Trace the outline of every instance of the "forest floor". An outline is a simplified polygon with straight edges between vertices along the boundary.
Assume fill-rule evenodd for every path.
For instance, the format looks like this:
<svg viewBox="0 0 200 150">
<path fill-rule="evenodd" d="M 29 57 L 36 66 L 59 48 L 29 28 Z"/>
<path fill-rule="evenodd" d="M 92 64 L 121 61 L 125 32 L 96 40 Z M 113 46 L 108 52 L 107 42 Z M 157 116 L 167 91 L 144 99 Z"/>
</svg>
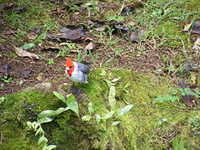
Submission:
<svg viewBox="0 0 200 150">
<path fill-rule="evenodd" d="M 121 0 L 89 1 L 84 2 L 77 0 L 70 1 L 60 0 L 45 0 L 39 1 L 19 0 L 15 1 L 11 0 L 2 0 L 0 4 L 0 96 L 4 96 L 10 94 L 20 91 L 25 88 L 47 81 L 70 82 L 64 74 L 65 64 L 66 57 L 70 56 L 76 61 L 80 62 L 84 61 L 92 63 L 91 67 L 93 71 L 97 68 L 122 69 L 126 69 L 143 74 L 150 74 L 157 78 L 164 77 L 169 79 L 171 83 L 180 88 L 187 88 L 197 93 L 197 99 L 190 95 L 183 96 L 181 102 L 189 108 L 199 109 L 200 105 L 199 99 L 200 87 L 200 26 L 200 22 L 199 18 L 200 12 L 200 0 L 173 0 L 149 0 L 138 1 L 134 0 L 120 1 Z"/>
</svg>

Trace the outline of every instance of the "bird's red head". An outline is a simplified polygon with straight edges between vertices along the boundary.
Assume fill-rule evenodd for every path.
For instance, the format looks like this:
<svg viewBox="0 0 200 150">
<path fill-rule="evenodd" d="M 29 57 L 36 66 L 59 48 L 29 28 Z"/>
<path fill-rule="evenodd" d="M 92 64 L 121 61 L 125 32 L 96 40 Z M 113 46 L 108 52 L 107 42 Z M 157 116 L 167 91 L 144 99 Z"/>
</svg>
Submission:
<svg viewBox="0 0 200 150">
<path fill-rule="evenodd" d="M 66 69 L 69 76 L 71 76 L 73 71 L 74 71 L 74 64 L 71 58 L 69 57 L 67 57 L 65 67 L 66 65 Z"/>
</svg>

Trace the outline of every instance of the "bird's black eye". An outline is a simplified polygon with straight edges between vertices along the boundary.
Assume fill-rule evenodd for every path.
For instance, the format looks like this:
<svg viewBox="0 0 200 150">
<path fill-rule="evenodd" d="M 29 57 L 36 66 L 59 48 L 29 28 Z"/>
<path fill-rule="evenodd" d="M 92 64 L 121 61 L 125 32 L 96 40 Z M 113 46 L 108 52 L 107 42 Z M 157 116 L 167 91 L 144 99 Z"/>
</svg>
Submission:
<svg viewBox="0 0 200 150">
<path fill-rule="evenodd" d="M 68 67 L 71 69 L 73 66 Z"/>
</svg>

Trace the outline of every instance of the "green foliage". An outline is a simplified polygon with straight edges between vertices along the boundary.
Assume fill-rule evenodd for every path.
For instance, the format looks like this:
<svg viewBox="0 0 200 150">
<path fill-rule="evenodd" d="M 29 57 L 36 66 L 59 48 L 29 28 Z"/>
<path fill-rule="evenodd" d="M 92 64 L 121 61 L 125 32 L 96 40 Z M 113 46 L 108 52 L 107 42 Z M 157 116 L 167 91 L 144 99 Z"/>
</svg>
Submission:
<svg viewBox="0 0 200 150">
<path fill-rule="evenodd" d="M 174 150 L 186 150 L 185 145 L 184 147 L 185 144 L 183 140 L 179 138 L 177 138 L 172 142 L 172 146 Z"/>
<path fill-rule="evenodd" d="M 107 19 L 109 21 L 115 21 L 119 22 L 120 21 L 124 21 L 124 17 L 122 16 L 107 16 L 106 20 Z"/>
<path fill-rule="evenodd" d="M 22 46 L 20 47 L 25 50 L 30 49 L 36 46 L 35 45 L 34 43 L 27 43 Z"/>
<path fill-rule="evenodd" d="M 38 122 L 29 122 L 28 120 L 27 125 L 27 126 L 29 129 L 33 129 L 35 133 L 35 136 L 39 135 L 40 136 L 38 140 L 38 145 L 42 145 L 42 150 L 51 150 L 56 148 L 56 145 L 48 145 L 48 140 L 45 136 L 45 133 L 41 126 L 42 125 Z"/>
<path fill-rule="evenodd" d="M 192 130 L 200 131 L 200 117 L 192 117 L 194 118 L 190 118 L 188 122 L 190 122 L 188 123 L 192 126 Z"/>
<path fill-rule="evenodd" d="M 46 123 L 53 121 L 55 117 L 56 117 L 60 114 L 70 109 L 67 107 L 65 108 L 58 108 L 56 111 L 52 110 L 46 110 L 41 112 L 38 116 L 38 120 L 37 121 L 39 124 Z"/>
<path fill-rule="evenodd" d="M 4 77 L 0 77 L 0 80 L 4 82 L 5 83 L 11 83 L 13 80 L 13 78 L 8 76 L 2 76 Z"/>
<path fill-rule="evenodd" d="M 119 110 L 118 112 L 118 116 L 123 116 L 124 115 L 132 109 L 133 105 L 129 104 L 130 105 L 127 105 Z"/>
<path fill-rule="evenodd" d="M 37 121 L 32 122 L 28 121 L 27 124 L 27 125 L 29 129 L 33 129 L 35 133 L 35 136 L 39 135 L 40 136 L 38 140 L 38 144 L 41 145 L 42 143 L 42 150 L 51 150 L 56 148 L 56 145 L 48 145 L 48 140 L 45 136 L 45 133 L 41 126 L 41 124 L 48 123 L 52 121 L 58 116 L 62 113 L 68 110 L 72 110 L 74 112 L 78 115 L 79 115 L 78 103 L 76 101 L 75 97 L 71 96 L 73 95 L 68 95 L 67 99 L 61 94 L 55 91 L 53 93 L 56 97 L 67 105 L 67 107 L 63 108 L 59 108 L 56 110 L 45 110 L 38 114 L 38 116 Z"/>
<path fill-rule="evenodd" d="M 179 100 L 179 97 L 178 96 L 166 95 L 164 96 L 159 96 L 154 99 L 154 102 L 161 102 L 159 103 L 166 102 L 175 102 Z"/>
<path fill-rule="evenodd" d="M 49 59 L 48 60 L 48 65 L 50 65 L 54 64 L 54 60 L 55 59 L 51 58 Z"/>
</svg>

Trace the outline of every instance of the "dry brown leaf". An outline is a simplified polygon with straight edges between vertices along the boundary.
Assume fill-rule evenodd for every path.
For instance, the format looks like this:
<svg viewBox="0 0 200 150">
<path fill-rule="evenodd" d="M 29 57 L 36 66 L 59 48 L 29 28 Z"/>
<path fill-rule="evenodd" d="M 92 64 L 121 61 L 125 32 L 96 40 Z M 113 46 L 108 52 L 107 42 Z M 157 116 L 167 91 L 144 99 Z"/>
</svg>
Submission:
<svg viewBox="0 0 200 150">
<path fill-rule="evenodd" d="M 196 38 L 198 39 L 196 40 L 192 49 L 199 50 L 200 50 L 200 38 Z"/>
<path fill-rule="evenodd" d="M 87 45 L 86 46 L 84 49 L 85 50 L 89 50 L 89 51 L 94 49 L 96 46 L 94 43 L 91 42 Z"/>
<path fill-rule="evenodd" d="M 27 57 L 37 59 L 39 59 L 39 56 L 33 53 L 31 53 L 21 49 L 22 48 L 14 47 L 16 54 L 21 57 Z"/>
</svg>

